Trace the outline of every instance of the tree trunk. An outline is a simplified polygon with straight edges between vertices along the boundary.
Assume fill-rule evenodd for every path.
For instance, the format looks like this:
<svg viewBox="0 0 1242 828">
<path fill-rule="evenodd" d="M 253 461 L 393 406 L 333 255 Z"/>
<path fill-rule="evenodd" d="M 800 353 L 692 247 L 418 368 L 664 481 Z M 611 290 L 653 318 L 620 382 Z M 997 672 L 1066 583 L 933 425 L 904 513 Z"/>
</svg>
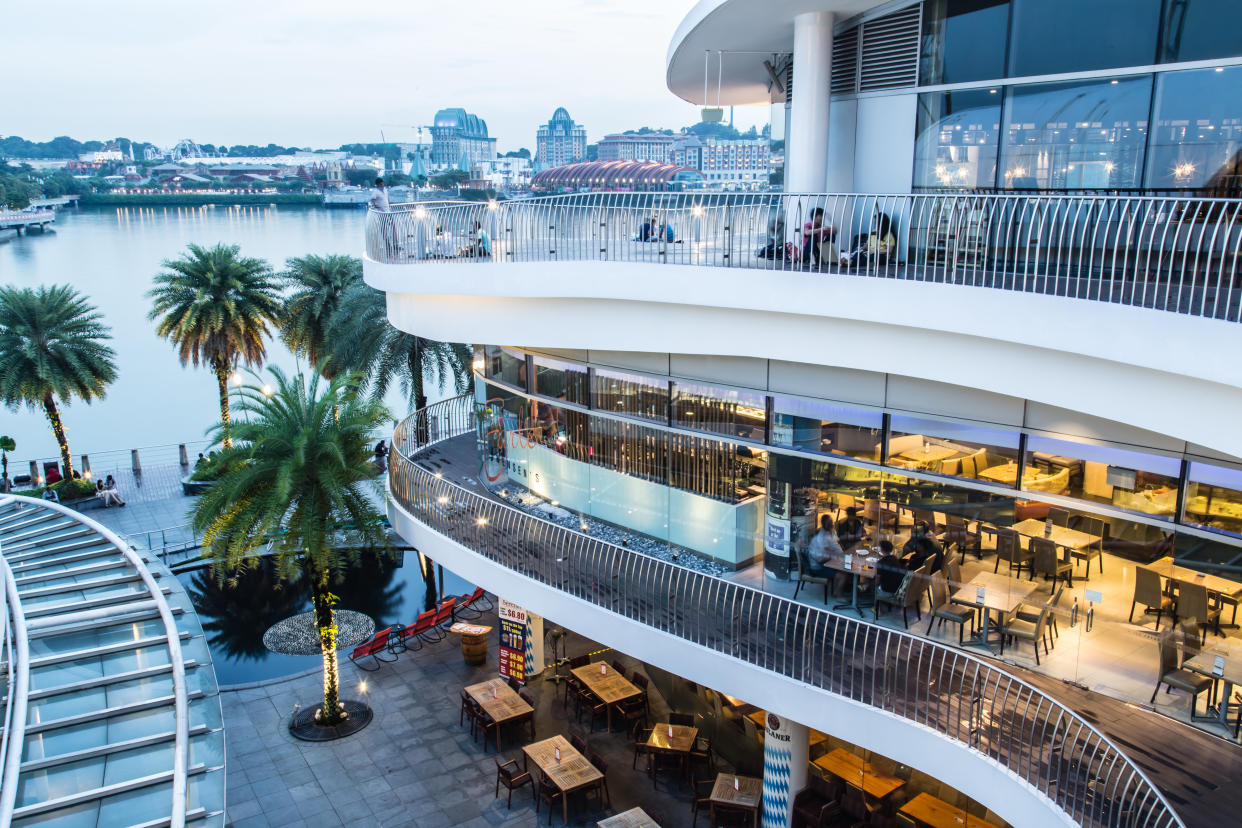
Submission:
<svg viewBox="0 0 1242 828">
<path fill-rule="evenodd" d="M 319 720 L 320 725 L 335 725 L 343 719 L 339 704 L 339 676 L 337 656 L 337 632 L 333 607 L 336 598 L 330 593 L 327 571 L 321 573 L 312 571 L 312 598 L 323 657 L 323 678 L 324 698 Z"/>
<path fill-rule="evenodd" d="M 63 469 L 63 477 L 67 480 L 72 478 L 72 461 L 64 428 L 53 396 L 49 393 L 44 397 L 43 402 L 44 411 L 52 429 L 60 450 Z"/>
<path fill-rule="evenodd" d="M 227 362 L 217 359 L 213 366 L 217 378 L 222 432 L 222 448 L 232 448 L 232 442 L 230 431 L 231 420 L 230 413 L 228 385 L 229 374 Z"/>
<path fill-rule="evenodd" d="M 425 394 L 423 369 L 424 365 L 423 350 L 424 346 L 422 338 L 415 336 L 409 367 L 415 402 L 414 409 L 418 413 L 427 407 L 427 398 Z M 419 446 L 426 446 L 429 437 L 426 416 L 416 419 L 416 437 Z"/>
</svg>

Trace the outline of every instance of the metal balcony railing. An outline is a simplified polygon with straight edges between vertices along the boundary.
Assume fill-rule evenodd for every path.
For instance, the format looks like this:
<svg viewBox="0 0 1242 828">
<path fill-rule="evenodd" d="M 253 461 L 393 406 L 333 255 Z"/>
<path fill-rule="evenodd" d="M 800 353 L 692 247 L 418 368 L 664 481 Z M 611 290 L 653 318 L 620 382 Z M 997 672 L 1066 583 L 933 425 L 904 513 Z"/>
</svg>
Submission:
<svg viewBox="0 0 1242 828">
<path fill-rule="evenodd" d="M 1239 322 L 1239 258 L 1242 253 L 1242 199 L 1080 195 L 923 194 L 761 194 L 595 193 L 446 206 L 411 204 L 368 214 L 365 251 L 372 260 L 383 263 L 557 261 L 605 260 L 820 272 L 982 287 L 1112 303 Z M 823 210 L 822 231 L 803 233 L 816 211 Z M 892 243 L 885 241 L 884 225 L 891 229 Z"/>
<path fill-rule="evenodd" d="M 416 463 L 418 452 L 445 439 L 475 432 L 477 420 L 469 397 L 456 397 L 417 412 L 400 425 L 393 438 L 389 482 L 392 497 L 415 519 L 495 563 L 592 604 L 712 650 L 837 695 L 875 707 L 931 729 L 995 761 L 1047 797 L 1081 825 L 1114 828 L 1167 828 L 1184 825 L 1155 786 L 1116 746 L 1080 716 L 1027 683 L 971 655 L 925 639 L 802 604 L 666 562 L 564 528 L 468 490 Z"/>
</svg>

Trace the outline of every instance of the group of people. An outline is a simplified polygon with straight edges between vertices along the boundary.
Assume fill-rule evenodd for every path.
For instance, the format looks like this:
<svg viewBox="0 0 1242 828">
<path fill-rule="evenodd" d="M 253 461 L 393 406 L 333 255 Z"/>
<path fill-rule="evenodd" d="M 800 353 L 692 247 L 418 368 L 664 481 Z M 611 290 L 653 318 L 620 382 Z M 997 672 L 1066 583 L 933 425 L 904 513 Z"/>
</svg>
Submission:
<svg viewBox="0 0 1242 828">
<path fill-rule="evenodd" d="M 869 231 L 854 236 L 847 251 L 840 252 L 836 243 L 837 230 L 833 225 L 824 223 L 824 209 L 816 206 L 812 212 L 810 219 L 803 225 L 801 258 L 803 263 L 816 268 L 834 262 L 842 267 L 883 265 L 895 248 L 897 242 L 890 217 L 881 212 L 875 212 Z"/>
<path fill-rule="evenodd" d="M 642 242 L 657 242 L 663 240 L 670 243 L 674 242 L 675 236 L 673 228 L 671 224 L 659 222 L 657 216 L 653 215 L 640 226 L 638 240 Z"/>
<path fill-rule="evenodd" d="M 832 569 L 831 564 L 842 559 L 845 554 L 861 554 L 867 537 L 865 521 L 859 516 L 860 508 L 851 506 L 846 509 L 846 517 L 834 525 L 830 515 L 821 515 L 819 529 L 810 539 L 807 546 L 807 556 L 810 567 L 809 574 L 819 577 L 834 577 L 834 591 L 840 592 L 849 577 L 848 573 Z M 907 572 L 919 569 L 931 558 L 932 562 L 931 572 L 939 572 L 946 557 L 929 524 L 920 520 L 914 524 L 909 539 L 904 545 L 898 557 L 891 541 L 881 540 L 877 545 L 881 557 L 876 565 L 878 586 L 884 592 L 893 593 L 898 590 Z"/>
<path fill-rule="evenodd" d="M 96 481 L 95 494 L 94 496 L 102 501 L 105 507 L 116 505 L 123 507 L 127 504 L 120 494 L 115 480 L 112 475 L 108 475 L 105 480 Z M 56 479 L 52 480 L 51 472 L 49 471 L 46 484 L 41 497 L 47 501 L 59 503 L 61 498 L 54 487 L 55 483 L 60 481 L 64 478 L 57 472 Z M 75 472 L 73 477 L 80 480 L 80 475 Z"/>
</svg>

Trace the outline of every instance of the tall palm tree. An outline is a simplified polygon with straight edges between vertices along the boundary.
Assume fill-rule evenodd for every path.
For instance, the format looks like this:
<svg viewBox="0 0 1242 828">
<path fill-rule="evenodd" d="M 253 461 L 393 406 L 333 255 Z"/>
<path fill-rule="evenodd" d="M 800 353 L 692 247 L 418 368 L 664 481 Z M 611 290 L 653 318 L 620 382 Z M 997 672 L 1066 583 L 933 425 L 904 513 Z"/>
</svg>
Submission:
<svg viewBox="0 0 1242 828">
<path fill-rule="evenodd" d="M 300 374 L 291 379 L 275 367 L 271 372 L 275 381 L 270 397 L 252 386 L 240 389 L 238 406 L 248 417 L 234 426 L 235 444 L 217 455 L 226 472 L 199 500 L 192 510 L 192 521 L 219 577 L 257 566 L 259 549 L 269 545 L 278 572 L 287 581 L 304 576 L 309 584 L 324 661 L 324 702 L 319 721 L 326 725 L 340 721 L 333 584 L 343 567 L 356 561 L 360 550 L 387 548 L 382 516 L 369 494 L 378 495 L 377 468 L 371 461 L 370 439 L 387 421 L 389 414 L 379 402 L 358 393 L 358 377 L 348 375 L 324 382 L 317 374 L 308 381 Z"/>
<path fill-rule="evenodd" d="M 294 353 L 306 357 L 311 365 L 323 365 L 325 378 L 331 378 L 340 370 L 333 360 L 325 360 L 329 355 L 324 347 L 330 318 L 338 309 L 342 295 L 349 286 L 362 283 L 362 259 L 345 255 L 311 255 L 286 259 L 286 270 L 280 274 L 281 281 L 292 291 L 286 297 L 281 338 Z"/>
<path fill-rule="evenodd" d="M 401 331 L 388 323 L 385 294 L 359 282 L 347 289 L 341 298 L 339 309 L 330 322 L 327 334 L 328 349 L 343 365 L 366 376 L 373 395 L 378 399 L 382 398 L 393 381 L 397 381 L 415 410 L 426 407 L 425 381 L 428 377 L 439 387 L 451 382 L 457 393 L 463 393 L 470 387 L 472 354 L 468 345 L 431 340 Z"/>
<path fill-rule="evenodd" d="M 281 319 L 281 307 L 277 284 L 267 263 L 263 259 L 239 256 L 240 246 L 220 244 L 210 248 L 191 243 L 183 257 L 163 261 L 164 270 L 155 276 L 153 289 L 146 295 L 154 301 L 148 318 L 155 321 L 157 334 L 175 344 L 182 364 L 208 364 L 215 374 L 218 386 L 223 446 L 232 444 L 228 386 L 228 377 L 241 361 L 252 368 L 261 365 L 266 355 L 264 339 L 269 335 L 269 325 L 278 326 Z"/>
<path fill-rule="evenodd" d="M 103 398 L 106 386 L 116 379 L 115 352 L 107 343 L 112 334 L 95 307 L 69 285 L 53 285 L 34 288 L 0 287 L 0 398 L 7 407 L 16 408 L 22 405 L 43 410 L 60 450 L 65 479 L 72 476 L 72 459 L 58 404 L 68 404 L 76 397 L 88 402 Z"/>
</svg>

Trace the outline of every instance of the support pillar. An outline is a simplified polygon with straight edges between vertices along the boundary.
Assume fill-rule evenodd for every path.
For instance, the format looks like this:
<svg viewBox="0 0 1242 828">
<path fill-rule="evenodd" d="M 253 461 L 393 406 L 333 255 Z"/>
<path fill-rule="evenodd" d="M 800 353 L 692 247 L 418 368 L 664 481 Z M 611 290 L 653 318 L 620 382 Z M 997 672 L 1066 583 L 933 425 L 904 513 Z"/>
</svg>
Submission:
<svg viewBox="0 0 1242 828">
<path fill-rule="evenodd" d="M 526 614 L 525 657 L 525 665 L 526 681 L 529 682 L 542 673 L 545 667 L 543 618 L 532 613 L 528 610 Z"/>
<path fill-rule="evenodd" d="M 793 801 L 797 793 L 807 785 L 809 756 L 809 728 L 769 712 L 766 714 L 762 795 L 762 828 L 788 828 L 792 825 Z"/>
<path fill-rule="evenodd" d="M 829 117 L 834 13 L 820 11 L 796 15 L 794 19 L 794 34 L 792 96 L 789 130 L 786 139 L 784 190 L 788 193 L 821 193 L 826 186 L 828 162 Z"/>
</svg>

